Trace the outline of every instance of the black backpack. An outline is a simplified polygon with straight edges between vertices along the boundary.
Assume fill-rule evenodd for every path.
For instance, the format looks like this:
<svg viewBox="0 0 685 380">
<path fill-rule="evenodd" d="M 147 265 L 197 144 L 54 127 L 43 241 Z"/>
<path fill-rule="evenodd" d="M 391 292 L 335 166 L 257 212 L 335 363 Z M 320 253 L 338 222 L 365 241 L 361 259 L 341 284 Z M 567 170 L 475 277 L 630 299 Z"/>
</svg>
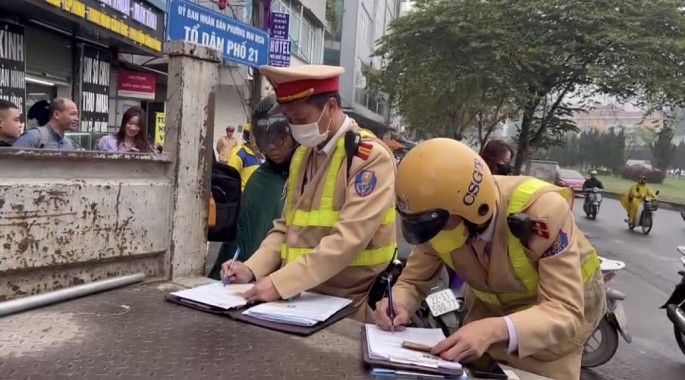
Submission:
<svg viewBox="0 0 685 380">
<path fill-rule="evenodd" d="M 211 194 L 215 204 L 216 220 L 214 227 L 208 229 L 208 241 L 213 242 L 229 242 L 235 240 L 237 233 L 238 219 L 240 211 L 241 189 L 241 177 L 239 172 L 234 168 L 224 163 L 217 161 L 216 157 L 212 154 L 213 160 L 211 171 Z"/>
</svg>

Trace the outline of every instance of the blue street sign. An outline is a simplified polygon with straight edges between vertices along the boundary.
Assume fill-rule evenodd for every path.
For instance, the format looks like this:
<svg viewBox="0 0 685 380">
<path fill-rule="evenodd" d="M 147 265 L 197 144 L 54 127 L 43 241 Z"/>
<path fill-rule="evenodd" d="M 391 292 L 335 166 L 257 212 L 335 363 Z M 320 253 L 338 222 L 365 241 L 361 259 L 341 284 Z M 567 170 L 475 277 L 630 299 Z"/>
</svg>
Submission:
<svg viewBox="0 0 685 380">
<path fill-rule="evenodd" d="M 225 15 L 199 5 L 182 0 L 170 0 L 168 14 L 167 40 L 180 40 L 214 49 L 220 51 L 224 59 L 256 68 L 268 63 L 270 46 L 268 33 L 264 31 L 238 21 Z"/>
</svg>

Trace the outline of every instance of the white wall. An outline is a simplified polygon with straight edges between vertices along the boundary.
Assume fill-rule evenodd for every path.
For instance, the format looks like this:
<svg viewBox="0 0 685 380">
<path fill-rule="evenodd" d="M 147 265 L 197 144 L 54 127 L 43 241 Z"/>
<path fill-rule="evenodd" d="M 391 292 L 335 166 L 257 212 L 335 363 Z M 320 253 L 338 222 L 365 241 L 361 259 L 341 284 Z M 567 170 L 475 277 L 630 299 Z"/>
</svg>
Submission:
<svg viewBox="0 0 685 380">
<path fill-rule="evenodd" d="M 213 149 L 218 141 L 221 137 L 225 135 L 225 130 L 227 126 L 231 125 L 237 128 L 240 125 L 245 125 L 248 119 L 249 107 L 249 102 L 246 98 L 246 94 L 242 94 L 238 91 L 239 87 L 228 85 L 221 85 L 217 87 L 215 111 L 215 117 L 214 134 Z M 244 109 L 241 101 L 241 96 L 245 105 Z M 236 137 L 241 137 L 241 134 L 236 133 Z"/>
</svg>

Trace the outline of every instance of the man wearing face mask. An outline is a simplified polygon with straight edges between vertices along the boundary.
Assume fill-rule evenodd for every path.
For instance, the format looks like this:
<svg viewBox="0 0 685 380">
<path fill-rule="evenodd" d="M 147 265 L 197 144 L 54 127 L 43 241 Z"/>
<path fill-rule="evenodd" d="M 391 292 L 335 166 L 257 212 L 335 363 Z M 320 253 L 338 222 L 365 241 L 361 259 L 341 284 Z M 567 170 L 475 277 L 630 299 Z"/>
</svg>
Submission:
<svg viewBox="0 0 685 380">
<path fill-rule="evenodd" d="M 259 69 L 274 87 L 278 104 L 273 112 L 284 114 L 289 122 L 292 135 L 301 145 L 293 155 L 287 187 L 287 196 L 282 218 L 274 222 L 274 226 L 253 256 L 244 263 L 224 263 L 221 276 L 242 284 L 257 279 L 256 285 L 244 295 L 249 301 L 287 299 L 309 290 L 319 293 L 349 298 L 357 308 L 354 319 L 372 321 L 372 314 L 367 301 L 370 289 L 378 275 L 386 268 L 393 258 L 396 250 L 396 231 L 394 201 L 395 162 L 391 151 L 371 133 L 358 127 L 356 123 L 342 112 L 338 91 L 340 75 L 345 71 L 340 66 L 304 65 L 285 68 L 265 66 Z"/>
</svg>

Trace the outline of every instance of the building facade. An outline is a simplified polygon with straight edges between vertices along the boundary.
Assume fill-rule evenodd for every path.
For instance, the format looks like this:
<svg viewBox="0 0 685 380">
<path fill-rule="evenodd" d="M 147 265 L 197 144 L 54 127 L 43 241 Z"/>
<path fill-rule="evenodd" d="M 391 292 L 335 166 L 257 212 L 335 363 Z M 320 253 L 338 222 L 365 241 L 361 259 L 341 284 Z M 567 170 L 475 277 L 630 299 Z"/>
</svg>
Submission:
<svg viewBox="0 0 685 380">
<path fill-rule="evenodd" d="M 354 117 L 360 124 L 377 132 L 388 129 L 389 120 L 391 116 L 388 97 L 384 94 L 372 91 L 368 88 L 366 79 L 364 75 L 364 68 L 370 66 L 381 68 L 381 59 L 372 56 L 378 40 L 388 32 L 390 23 L 399 16 L 401 0 L 330 0 L 336 6 L 331 6 L 330 27 L 326 37 L 324 63 L 331 65 L 338 65 L 346 68 L 342 78 L 340 92 L 345 110 Z"/>
<path fill-rule="evenodd" d="M 3 72 L 0 76 L 0 97 L 20 106 L 27 129 L 44 123 L 48 102 L 57 97 L 65 97 L 74 100 L 81 113 L 80 129 L 70 136 L 84 148 L 91 149 L 101 136 L 116 131 L 123 112 L 133 103 L 146 109 L 163 111 L 166 77 L 162 72 L 120 59 L 121 56 L 131 55 L 162 56 L 164 36 L 164 14 L 166 5 L 165 1 L 125 0 L 121 1 L 103 0 L 2 0 L 0 4 L 0 66 Z"/>
<path fill-rule="evenodd" d="M 285 13 L 289 14 L 290 57 L 289 65 L 294 66 L 305 64 L 321 64 L 323 60 L 324 28 L 325 22 L 325 5 L 323 1 L 317 0 L 272 0 L 267 11 Z M 239 126 L 245 126 L 250 120 L 250 95 L 252 79 L 252 69 L 226 61 L 220 73 L 220 83 L 216 96 L 217 105 L 215 113 L 214 147 L 221 136 L 225 135 L 225 128 L 230 125 L 237 127 L 238 136 L 243 133 Z M 226 9 L 222 10 L 218 9 L 216 2 L 208 0 L 199 0 L 201 5 L 235 18 L 245 23 L 252 24 L 252 0 L 230 1 Z M 274 90 L 265 80 L 262 84 L 262 94 L 266 95 Z"/>
</svg>

